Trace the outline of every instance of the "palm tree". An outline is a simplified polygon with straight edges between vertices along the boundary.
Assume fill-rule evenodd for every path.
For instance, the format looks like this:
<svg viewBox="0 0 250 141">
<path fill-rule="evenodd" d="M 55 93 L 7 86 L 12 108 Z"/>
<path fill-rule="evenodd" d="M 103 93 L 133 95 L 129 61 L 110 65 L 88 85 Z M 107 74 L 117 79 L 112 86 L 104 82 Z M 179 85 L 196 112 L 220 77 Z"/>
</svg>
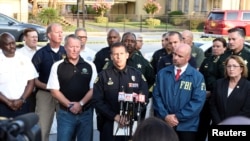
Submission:
<svg viewBox="0 0 250 141">
<path fill-rule="evenodd" d="M 49 7 L 47 8 L 43 8 L 42 10 L 38 15 L 38 17 L 41 23 L 47 26 L 48 25 L 54 22 L 57 22 L 60 17 L 58 11 L 56 9 Z"/>
<path fill-rule="evenodd" d="M 36 16 L 38 11 L 37 0 L 33 0 L 32 11 L 32 15 Z"/>
</svg>

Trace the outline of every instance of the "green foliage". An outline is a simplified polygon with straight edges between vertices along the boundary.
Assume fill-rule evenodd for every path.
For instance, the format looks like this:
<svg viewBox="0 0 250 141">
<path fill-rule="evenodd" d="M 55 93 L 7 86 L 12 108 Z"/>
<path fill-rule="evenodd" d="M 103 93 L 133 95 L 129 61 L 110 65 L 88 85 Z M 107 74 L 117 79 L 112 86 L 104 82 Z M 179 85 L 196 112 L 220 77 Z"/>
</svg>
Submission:
<svg viewBox="0 0 250 141">
<path fill-rule="evenodd" d="M 158 19 L 148 18 L 150 19 L 147 19 L 145 20 L 146 24 L 150 26 L 150 27 L 159 26 L 161 23 L 162 22 Z"/>
<path fill-rule="evenodd" d="M 116 17 L 115 21 L 118 22 L 130 22 L 130 20 L 129 19 L 124 17 L 125 16 L 119 16 L 117 17 Z"/>
<path fill-rule="evenodd" d="M 103 17 L 99 16 L 100 17 L 95 17 L 97 23 L 107 23 L 108 22 L 108 18 L 107 17 Z"/>
<path fill-rule="evenodd" d="M 78 9 L 77 6 L 78 5 L 72 5 L 70 11 L 71 9 L 71 13 L 76 14 Z"/>
<path fill-rule="evenodd" d="M 93 5 L 87 5 L 86 8 L 87 14 L 96 14 L 96 12 L 92 6 Z"/>
<path fill-rule="evenodd" d="M 204 19 L 200 19 L 194 18 L 196 19 L 191 19 L 188 21 L 190 25 L 189 25 L 191 30 L 198 29 L 203 29 L 204 25 Z"/>
<path fill-rule="evenodd" d="M 155 14 L 159 12 L 161 8 L 160 4 L 157 2 L 152 0 L 148 0 L 146 4 L 145 2 L 143 9 L 146 13 L 150 15 L 151 18 L 153 18 Z"/>
<path fill-rule="evenodd" d="M 170 16 L 180 15 L 184 15 L 185 14 L 181 11 L 173 11 L 168 14 Z"/>
<path fill-rule="evenodd" d="M 58 11 L 56 9 L 52 8 L 44 8 L 38 15 L 39 21 L 43 24 L 47 26 L 48 25 L 52 23 L 57 22 L 60 16 L 59 15 Z"/>
<path fill-rule="evenodd" d="M 29 11 L 28 22 L 28 23 L 41 24 L 36 16 L 35 16 L 30 12 Z"/>
<path fill-rule="evenodd" d="M 77 27 L 73 25 L 69 26 L 63 26 L 63 31 L 66 32 L 70 32 L 74 31 Z"/>
<path fill-rule="evenodd" d="M 187 17 L 182 16 L 174 15 L 176 16 L 171 16 L 169 22 L 169 23 L 174 25 L 175 26 L 179 26 L 185 24 L 186 24 L 187 19 L 185 18 Z"/>
</svg>

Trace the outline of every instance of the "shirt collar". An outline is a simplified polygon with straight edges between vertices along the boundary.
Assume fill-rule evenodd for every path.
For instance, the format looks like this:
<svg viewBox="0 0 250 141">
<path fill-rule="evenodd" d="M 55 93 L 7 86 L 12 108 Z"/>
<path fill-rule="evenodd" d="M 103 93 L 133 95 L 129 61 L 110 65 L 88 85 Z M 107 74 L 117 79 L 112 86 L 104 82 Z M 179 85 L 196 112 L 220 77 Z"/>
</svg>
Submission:
<svg viewBox="0 0 250 141">
<path fill-rule="evenodd" d="M 175 74 L 177 71 L 177 69 L 181 69 L 181 74 L 187 69 L 188 63 L 187 64 L 181 67 L 176 67 L 175 65 Z"/>
<path fill-rule="evenodd" d="M 37 50 L 37 46 L 35 49 L 33 49 L 29 47 L 25 44 L 24 44 L 23 48 L 27 49 L 26 50 L 31 52 L 32 50 L 32 52 Z"/>
<path fill-rule="evenodd" d="M 113 64 L 113 70 L 118 73 L 127 73 L 127 66 L 125 66 L 125 68 L 121 70 L 117 69 Z"/>
<path fill-rule="evenodd" d="M 79 57 L 79 59 L 77 63 L 77 64 L 84 63 L 84 59 L 81 57 Z M 65 64 L 66 63 L 70 63 L 67 57 L 64 59 Z"/>
</svg>

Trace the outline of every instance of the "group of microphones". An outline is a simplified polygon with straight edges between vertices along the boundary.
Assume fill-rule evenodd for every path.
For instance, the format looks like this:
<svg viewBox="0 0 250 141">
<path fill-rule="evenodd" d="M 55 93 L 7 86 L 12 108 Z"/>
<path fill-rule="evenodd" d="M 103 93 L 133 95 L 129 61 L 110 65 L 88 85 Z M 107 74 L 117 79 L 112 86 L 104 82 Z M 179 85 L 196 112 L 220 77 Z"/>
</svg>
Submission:
<svg viewBox="0 0 250 141">
<path fill-rule="evenodd" d="M 122 90 L 121 92 L 120 90 L 118 97 L 118 101 L 120 105 L 120 115 L 123 116 L 132 117 L 127 119 L 134 119 L 135 116 L 133 115 L 136 115 L 138 123 L 139 121 L 140 123 L 141 115 L 141 110 L 142 108 L 145 104 L 145 95 L 141 93 L 137 94 L 132 92 L 133 93 L 126 93 Z"/>
</svg>

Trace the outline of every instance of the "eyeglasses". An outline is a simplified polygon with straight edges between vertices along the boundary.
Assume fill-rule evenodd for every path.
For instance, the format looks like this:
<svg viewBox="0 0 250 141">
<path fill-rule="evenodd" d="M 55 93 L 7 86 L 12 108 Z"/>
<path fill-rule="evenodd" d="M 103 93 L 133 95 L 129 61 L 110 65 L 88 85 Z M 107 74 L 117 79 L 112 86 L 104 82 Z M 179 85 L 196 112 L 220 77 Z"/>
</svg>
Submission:
<svg viewBox="0 0 250 141">
<path fill-rule="evenodd" d="M 227 69 L 233 68 L 234 69 L 242 66 L 230 65 L 229 65 L 225 67 L 229 68 Z"/>
<path fill-rule="evenodd" d="M 83 38 L 87 38 L 87 36 L 78 36 L 78 38 L 83 39 Z"/>
</svg>

